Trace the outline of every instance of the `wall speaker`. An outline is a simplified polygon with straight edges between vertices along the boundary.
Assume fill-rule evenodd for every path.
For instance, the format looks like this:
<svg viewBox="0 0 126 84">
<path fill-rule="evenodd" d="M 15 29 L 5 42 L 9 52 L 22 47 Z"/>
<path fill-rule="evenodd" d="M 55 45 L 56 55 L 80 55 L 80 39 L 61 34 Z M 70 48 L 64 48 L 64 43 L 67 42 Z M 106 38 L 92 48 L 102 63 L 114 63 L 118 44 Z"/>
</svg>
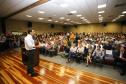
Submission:
<svg viewBox="0 0 126 84">
<path fill-rule="evenodd" d="M 108 24 L 104 23 L 103 26 L 106 26 Z"/>
<path fill-rule="evenodd" d="M 121 21 L 121 25 L 125 25 L 126 23 L 126 21 Z"/>
<path fill-rule="evenodd" d="M 77 25 L 75 25 L 75 28 L 77 28 Z"/>
<path fill-rule="evenodd" d="M 32 27 L 32 22 L 28 22 L 28 27 Z"/>
<path fill-rule="evenodd" d="M 56 26 L 53 24 L 51 24 L 51 28 L 54 28 Z"/>
<path fill-rule="evenodd" d="M 63 26 L 64 30 L 66 27 L 64 24 Z"/>
</svg>

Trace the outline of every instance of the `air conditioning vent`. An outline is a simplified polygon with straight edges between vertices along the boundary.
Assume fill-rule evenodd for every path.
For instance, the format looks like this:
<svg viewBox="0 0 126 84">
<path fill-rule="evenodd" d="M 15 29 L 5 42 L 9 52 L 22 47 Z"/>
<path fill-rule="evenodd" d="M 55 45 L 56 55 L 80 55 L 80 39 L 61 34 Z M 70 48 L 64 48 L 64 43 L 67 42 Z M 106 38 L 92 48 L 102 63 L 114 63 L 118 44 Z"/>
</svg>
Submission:
<svg viewBox="0 0 126 84">
<path fill-rule="evenodd" d="M 113 17 L 113 15 L 109 15 L 108 17 Z"/>
<path fill-rule="evenodd" d="M 124 4 L 118 4 L 114 6 L 116 7 L 121 7 L 125 5 L 126 3 L 122 3 Z"/>
<path fill-rule="evenodd" d="M 72 13 L 68 13 L 70 14 L 66 14 L 69 15 L 74 15 Z"/>
</svg>

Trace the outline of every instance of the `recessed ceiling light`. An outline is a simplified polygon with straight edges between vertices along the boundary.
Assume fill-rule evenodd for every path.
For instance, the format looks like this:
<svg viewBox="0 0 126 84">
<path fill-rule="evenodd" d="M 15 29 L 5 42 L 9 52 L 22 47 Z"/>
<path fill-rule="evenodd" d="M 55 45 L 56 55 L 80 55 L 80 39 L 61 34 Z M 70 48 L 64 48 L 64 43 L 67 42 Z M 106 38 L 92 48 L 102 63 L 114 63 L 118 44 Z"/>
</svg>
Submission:
<svg viewBox="0 0 126 84">
<path fill-rule="evenodd" d="M 71 19 L 66 19 L 68 21 Z"/>
<path fill-rule="evenodd" d="M 126 13 L 126 11 L 123 11 L 122 14 Z"/>
<path fill-rule="evenodd" d="M 103 5 L 98 5 L 98 8 L 102 8 L 106 7 L 106 4 L 101 4 Z"/>
<path fill-rule="evenodd" d="M 39 20 L 43 20 L 45 18 L 38 18 Z"/>
<path fill-rule="evenodd" d="M 54 21 L 57 22 L 59 21 Z"/>
<path fill-rule="evenodd" d="M 30 15 L 25 15 L 28 17 L 33 17 Z"/>
<path fill-rule="evenodd" d="M 64 17 L 60 17 L 60 19 L 66 19 Z"/>
<path fill-rule="evenodd" d="M 51 21 L 53 20 L 49 20 L 47 21 Z"/>
<path fill-rule="evenodd" d="M 64 4 L 60 4 L 59 6 L 64 7 L 68 7 L 69 5 L 65 3 Z"/>
<path fill-rule="evenodd" d="M 46 13 L 43 11 L 38 11 L 38 13 Z"/>
<path fill-rule="evenodd" d="M 100 17 L 102 15 L 97 15 Z"/>
<path fill-rule="evenodd" d="M 83 16 L 81 15 L 75 15 L 78 17 Z"/>
<path fill-rule="evenodd" d="M 77 13 L 77 11 L 70 11 L 70 13 Z"/>
<path fill-rule="evenodd" d="M 100 11 L 97 13 L 104 13 L 106 11 Z"/>
</svg>

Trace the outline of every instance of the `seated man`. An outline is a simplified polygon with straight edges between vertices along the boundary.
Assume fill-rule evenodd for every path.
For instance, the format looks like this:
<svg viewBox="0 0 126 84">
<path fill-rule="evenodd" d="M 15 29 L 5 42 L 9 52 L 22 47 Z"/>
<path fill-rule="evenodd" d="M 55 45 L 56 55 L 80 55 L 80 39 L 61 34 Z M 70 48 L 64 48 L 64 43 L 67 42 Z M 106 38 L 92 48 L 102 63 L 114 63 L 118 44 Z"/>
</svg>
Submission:
<svg viewBox="0 0 126 84">
<path fill-rule="evenodd" d="M 47 46 L 45 50 L 45 55 L 47 56 L 48 49 L 49 51 L 52 47 L 51 43 L 49 41 L 49 44 Z"/>
<path fill-rule="evenodd" d="M 80 44 L 77 49 L 76 59 L 77 60 L 75 61 L 80 63 L 80 59 L 82 59 L 84 52 L 84 46 L 83 48 L 82 44 Z"/>
<path fill-rule="evenodd" d="M 99 59 L 101 61 L 99 62 L 100 66 L 98 67 L 102 67 L 102 65 L 104 53 L 100 48 L 101 48 L 101 46 L 97 46 L 97 50 L 96 48 L 92 55 L 93 57 L 94 55 L 94 62 L 93 60 L 94 64 L 94 68 L 96 65 L 96 59 Z"/>
<path fill-rule="evenodd" d="M 119 62 L 123 64 L 123 66 L 122 71 L 120 75 L 124 76 L 123 75 L 125 74 L 126 64 L 126 51 L 124 51 L 124 47 L 122 47 L 121 46 L 120 51 L 116 52 L 114 55 L 115 60 L 114 69 L 116 65 L 116 62 Z"/>
<path fill-rule="evenodd" d="M 101 49 L 103 48 L 103 47 L 101 43 L 101 41 L 99 41 L 98 44 L 95 44 L 97 50 L 97 46 L 101 46 L 100 50 Z"/>
<path fill-rule="evenodd" d="M 103 50 L 112 50 L 112 47 L 108 41 L 107 40 L 106 45 L 103 46 Z"/>
<path fill-rule="evenodd" d="M 124 47 L 124 48 L 126 52 L 126 44 L 124 40 L 122 40 L 122 44 L 121 42 L 120 47 Z"/>
<path fill-rule="evenodd" d="M 70 52 L 68 54 L 68 61 L 65 63 L 69 63 L 72 55 L 76 53 L 77 47 L 76 48 L 74 43 L 73 45 L 74 46 L 70 48 Z"/>
</svg>

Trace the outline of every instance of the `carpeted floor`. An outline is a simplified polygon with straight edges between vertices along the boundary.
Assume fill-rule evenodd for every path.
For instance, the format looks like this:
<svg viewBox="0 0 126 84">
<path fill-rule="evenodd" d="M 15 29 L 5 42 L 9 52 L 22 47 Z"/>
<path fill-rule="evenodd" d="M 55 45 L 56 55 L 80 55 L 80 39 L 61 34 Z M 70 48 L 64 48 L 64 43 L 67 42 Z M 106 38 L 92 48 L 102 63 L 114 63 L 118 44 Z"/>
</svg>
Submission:
<svg viewBox="0 0 126 84">
<path fill-rule="evenodd" d="M 126 75 L 122 76 L 120 76 L 121 69 L 117 67 L 118 68 L 114 69 L 113 66 L 105 65 L 105 63 L 102 69 L 98 67 L 95 67 L 95 68 L 91 65 L 89 65 L 89 67 L 84 66 L 86 65 L 86 62 L 81 61 L 81 64 L 77 63 L 76 62 L 73 58 L 71 61 L 71 62 L 66 64 L 67 59 L 61 57 L 61 53 L 58 53 L 58 55 L 53 57 L 45 56 L 40 54 L 40 58 L 43 59 L 57 63 L 67 66 L 82 70 L 86 71 L 100 75 L 105 76 L 107 77 L 116 79 L 121 81 L 125 81 L 126 83 Z M 21 48 L 17 48 L 14 50 L 21 52 Z"/>
</svg>

